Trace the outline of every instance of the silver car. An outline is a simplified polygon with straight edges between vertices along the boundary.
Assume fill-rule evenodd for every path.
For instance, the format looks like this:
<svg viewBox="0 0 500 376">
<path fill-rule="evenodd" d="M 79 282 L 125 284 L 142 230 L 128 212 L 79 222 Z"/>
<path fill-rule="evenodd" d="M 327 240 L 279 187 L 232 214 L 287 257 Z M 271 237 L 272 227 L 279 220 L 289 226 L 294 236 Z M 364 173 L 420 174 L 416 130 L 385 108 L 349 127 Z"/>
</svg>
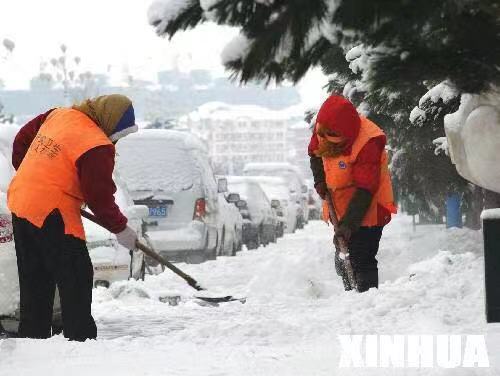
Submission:
<svg viewBox="0 0 500 376">
<path fill-rule="evenodd" d="M 216 182 L 205 147 L 199 139 L 190 133 L 170 130 L 158 130 L 146 129 L 127 137 L 117 144 L 118 156 L 117 162 L 118 170 L 130 189 L 135 204 L 146 205 L 149 209 L 149 215 L 146 219 L 148 240 L 154 249 L 169 260 L 197 263 L 210 259 L 215 259 L 222 241 L 218 230 L 221 224 L 218 195 L 221 190 Z"/>
</svg>

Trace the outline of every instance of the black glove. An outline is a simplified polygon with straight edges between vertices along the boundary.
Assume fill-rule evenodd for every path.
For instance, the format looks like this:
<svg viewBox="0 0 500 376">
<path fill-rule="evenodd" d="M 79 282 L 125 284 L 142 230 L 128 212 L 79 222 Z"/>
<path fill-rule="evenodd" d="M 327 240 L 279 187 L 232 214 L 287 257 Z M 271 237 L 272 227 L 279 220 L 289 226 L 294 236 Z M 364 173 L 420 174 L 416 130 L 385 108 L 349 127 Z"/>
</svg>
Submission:
<svg viewBox="0 0 500 376">
<path fill-rule="evenodd" d="M 324 171 L 324 167 L 322 158 L 318 157 L 312 156 L 310 158 L 310 166 L 314 181 L 315 186 L 321 183 L 326 181 L 326 176 Z"/>
<path fill-rule="evenodd" d="M 339 224 L 335 231 L 335 237 L 334 235 L 335 240 L 339 246 L 338 239 L 340 238 L 344 239 L 346 246 L 349 241 L 353 231 L 346 224 L 340 223 Z"/>
<path fill-rule="evenodd" d="M 339 222 L 338 228 L 336 232 L 336 236 L 345 238 L 344 239 L 348 242 L 352 234 L 358 230 L 372 201 L 373 196 L 368 190 L 357 188 L 349 203 L 346 213 Z"/>
<path fill-rule="evenodd" d="M 315 185 L 315 189 L 318 194 L 322 200 L 324 200 L 326 199 L 326 195 L 328 191 L 327 185 L 326 182 L 320 182 L 316 184 Z"/>
</svg>

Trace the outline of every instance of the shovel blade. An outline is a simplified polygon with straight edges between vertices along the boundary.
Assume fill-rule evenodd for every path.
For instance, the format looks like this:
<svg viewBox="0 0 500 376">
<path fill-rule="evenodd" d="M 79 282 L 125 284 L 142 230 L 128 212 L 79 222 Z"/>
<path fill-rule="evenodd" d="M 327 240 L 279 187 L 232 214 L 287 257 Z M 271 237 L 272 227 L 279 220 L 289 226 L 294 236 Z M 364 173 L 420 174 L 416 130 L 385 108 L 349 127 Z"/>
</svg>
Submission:
<svg viewBox="0 0 500 376">
<path fill-rule="evenodd" d="M 198 299 L 209 303 L 222 303 L 227 302 L 238 301 L 243 304 L 246 303 L 246 298 L 236 298 L 232 296 L 218 297 L 208 297 L 196 296 L 194 297 Z"/>
</svg>

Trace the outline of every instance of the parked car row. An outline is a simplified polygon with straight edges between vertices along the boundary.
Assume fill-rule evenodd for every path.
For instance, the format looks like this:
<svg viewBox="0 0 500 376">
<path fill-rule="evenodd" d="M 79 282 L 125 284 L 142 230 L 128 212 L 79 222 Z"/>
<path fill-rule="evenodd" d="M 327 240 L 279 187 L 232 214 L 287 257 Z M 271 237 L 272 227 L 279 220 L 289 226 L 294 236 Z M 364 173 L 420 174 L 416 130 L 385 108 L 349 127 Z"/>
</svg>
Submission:
<svg viewBox="0 0 500 376">
<path fill-rule="evenodd" d="M 150 245 L 165 258 L 172 261 L 183 261 L 191 263 L 198 263 L 224 255 L 228 256 L 236 254 L 242 248 L 242 237 L 243 219 L 237 209 L 228 203 L 225 196 L 226 184 L 224 180 L 217 181 L 210 165 L 206 148 L 198 138 L 186 132 L 167 130 L 151 130 L 147 129 L 132 135 L 120 141 L 117 146 L 119 156 L 117 167 L 129 187 L 134 203 L 148 206 L 149 213 L 146 219 L 147 235 Z"/>
<path fill-rule="evenodd" d="M 288 186 L 291 197 L 299 206 L 299 213 L 298 217 L 297 228 L 302 229 L 309 219 L 309 210 L 308 197 L 309 189 L 298 168 L 288 163 L 248 163 L 244 168 L 244 175 L 251 176 L 258 176 L 281 177 L 285 180 Z"/>
</svg>

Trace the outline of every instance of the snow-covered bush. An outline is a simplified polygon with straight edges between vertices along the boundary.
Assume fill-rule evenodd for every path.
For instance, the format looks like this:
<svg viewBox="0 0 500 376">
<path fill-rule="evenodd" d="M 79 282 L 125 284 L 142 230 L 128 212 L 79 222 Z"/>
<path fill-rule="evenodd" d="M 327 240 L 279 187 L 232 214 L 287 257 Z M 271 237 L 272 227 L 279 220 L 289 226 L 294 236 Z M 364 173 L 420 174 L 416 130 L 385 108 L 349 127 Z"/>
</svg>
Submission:
<svg viewBox="0 0 500 376">
<path fill-rule="evenodd" d="M 450 156 L 458 171 L 464 178 L 484 188 L 500 193 L 500 171 L 499 167 L 500 161 L 500 92 L 497 87 L 482 95 L 462 94 L 459 110 L 445 117 L 445 129 L 449 147 Z"/>
</svg>

